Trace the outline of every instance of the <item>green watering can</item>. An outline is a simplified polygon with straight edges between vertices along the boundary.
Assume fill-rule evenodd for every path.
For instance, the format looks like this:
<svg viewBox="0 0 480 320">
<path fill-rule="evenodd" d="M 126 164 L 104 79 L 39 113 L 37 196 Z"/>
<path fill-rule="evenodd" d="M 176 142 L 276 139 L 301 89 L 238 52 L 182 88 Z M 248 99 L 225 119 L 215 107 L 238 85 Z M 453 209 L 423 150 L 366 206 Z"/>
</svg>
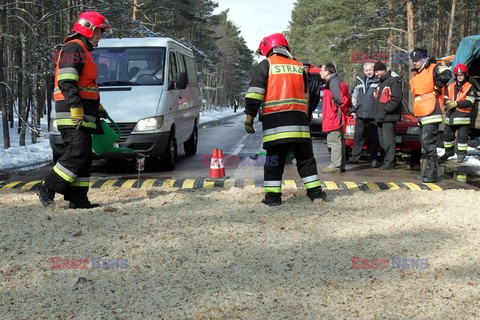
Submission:
<svg viewBox="0 0 480 320">
<path fill-rule="evenodd" d="M 121 136 L 121 132 L 119 127 L 109 116 L 108 119 L 115 128 L 117 132 L 115 132 L 105 120 L 101 119 L 100 123 L 104 133 L 102 134 L 92 134 L 92 149 L 95 154 L 98 155 L 106 153 L 122 153 L 133 154 L 134 152 L 131 148 L 118 147 L 114 147 L 114 143 L 118 141 Z"/>
</svg>

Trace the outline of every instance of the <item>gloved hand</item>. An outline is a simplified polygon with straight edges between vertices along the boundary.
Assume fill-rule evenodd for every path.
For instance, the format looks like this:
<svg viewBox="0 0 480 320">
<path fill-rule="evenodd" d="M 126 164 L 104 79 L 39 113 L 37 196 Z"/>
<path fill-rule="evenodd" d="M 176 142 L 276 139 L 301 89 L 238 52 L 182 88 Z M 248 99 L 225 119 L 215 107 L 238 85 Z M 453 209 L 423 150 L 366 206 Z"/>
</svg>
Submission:
<svg viewBox="0 0 480 320">
<path fill-rule="evenodd" d="M 105 119 L 107 119 L 109 115 L 108 116 L 108 112 L 105 109 L 101 103 L 99 105 L 99 117 Z"/>
<path fill-rule="evenodd" d="M 442 89 L 436 86 L 434 86 L 434 92 L 436 96 L 440 96 L 442 93 Z"/>
<path fill-rule="evenodd" d="M 253 127 L 253 121 L 254 117 L 250 115 L 247 114 L 246 116 L 246 120 L 244 124 L 245 125 L 245 129 L 247 133 L 251 134 L 255 133 L 255 129 Z"/>
<path fill-rule="evenodd" d="M 457 102 L 455 101 L 450 100 L 445 104 L 444 111 L 445 113 L 449 112 L 451 110 L 455 109 L 457 106 Z"/>
</svg>

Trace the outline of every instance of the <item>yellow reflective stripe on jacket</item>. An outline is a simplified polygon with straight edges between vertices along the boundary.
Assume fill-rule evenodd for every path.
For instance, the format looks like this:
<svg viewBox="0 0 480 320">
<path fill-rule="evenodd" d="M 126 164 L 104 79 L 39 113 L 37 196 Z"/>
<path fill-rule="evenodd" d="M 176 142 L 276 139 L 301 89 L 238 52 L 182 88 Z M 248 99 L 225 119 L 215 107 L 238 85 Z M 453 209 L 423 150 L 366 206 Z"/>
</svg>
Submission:
<svg viewBox="0 0 480 320">
<path fill-rule="evenodd" d="M 310 138 L 310 132 L 280 132 L 282 133 L 271 134 L 273 135 L 264 136 L 262 139 L 263 143 L 282 139 L 295 138 Z"/>
<path fill-rule="evenodd" d="M 67 80 L 71 80 L 78 81 L 79 77 L 78 74 L 69 73 L 65 73 L 63 74 L 59 74 L 58 77 L 58 81 Z"/>
<path fill-rule="evenodd" d="M 264 100 L 264 95 L 262 94 L 257 93 L 253 92 L 249 92 L 251 93 L 247 93 L 245 97 L 248 98 L 258 100 L 263 102 Z"/>
<path fill-rule="evenodd" d="M 58 126 L 76 126 L 76 125 L 72 119 L 56 119 L 54 123 Z M 96 123 L 94 122 L 83 121 L 81 125 L 83 127 L 85 127 L 95 129 L 97 128 Z"/>
<path fill-rule="evenodd" d="M 82 118 L 84 116 L 84 112 L 83 107 L 76 107 L 74 108 L 70 108 L 70 112 L 72 117 L 75 118 Z"/>
<path fill-rule="evenodd" d="M 441 115 L 431 115 L 433 116 L 429 116 L 419 117 L 419 122 L 423 125 L 435 123 L 441 123 L 443 119 L 443 116 Z"/>
</svg>

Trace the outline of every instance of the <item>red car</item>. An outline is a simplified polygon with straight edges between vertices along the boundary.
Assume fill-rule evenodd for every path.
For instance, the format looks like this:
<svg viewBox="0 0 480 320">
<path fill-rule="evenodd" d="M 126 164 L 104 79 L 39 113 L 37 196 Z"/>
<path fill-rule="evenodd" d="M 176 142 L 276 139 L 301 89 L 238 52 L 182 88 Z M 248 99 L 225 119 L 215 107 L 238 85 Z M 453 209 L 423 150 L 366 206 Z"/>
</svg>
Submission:
<svg viewBox="0 0 480 320">
<path fill-rule="evenodd" d="M 416 117 L 413 116 L 406 106 L 404 102 L 402 102 L 402 117 L 400 121 L 396 123 L 395 129 L 396 151 L 409 152 L 411 157 L 410 158 L 411 163 L 419 163 L 421 156 L 421 147 L 419 134 L 420 130 Z M 352 117 L 348 117 L 343 129 L 347 151 L 348 152 L 353 149 L 354 141 L 355 124 L 356 120 Z M 363 149 L 368 149 L 368 138 L 367 136 Z"/>
</svg>

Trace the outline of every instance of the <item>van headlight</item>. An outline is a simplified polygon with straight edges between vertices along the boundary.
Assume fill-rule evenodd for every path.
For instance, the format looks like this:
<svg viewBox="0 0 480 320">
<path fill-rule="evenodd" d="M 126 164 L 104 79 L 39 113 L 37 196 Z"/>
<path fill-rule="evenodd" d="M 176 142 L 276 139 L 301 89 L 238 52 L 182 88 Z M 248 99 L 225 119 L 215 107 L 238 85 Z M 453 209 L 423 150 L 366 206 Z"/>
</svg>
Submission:
<svg viewBox="0 0 480 320">
<path fill-rule="evenodd" d="M 346 128 L 346 134 L 351 135 L 353 135 L 355 131 L 355 125 L 347 125 Z"/>
<path fill-rule="evenodd" d="M 138 122 L 133 132 L 138 132 L 153 131 L 161 128 L 163 124 L 163 116 L 158 116 L 160 117 L 155 117 L 143 119 L 139 121 Z"/>
<path fill-rule="evenodd" d="M 412 135 L 419 135 L 420 133 L 420 127 L 416 126 L 418 127 L 408 127 L 407 130 L 407 134 Z"/>
</svg>

